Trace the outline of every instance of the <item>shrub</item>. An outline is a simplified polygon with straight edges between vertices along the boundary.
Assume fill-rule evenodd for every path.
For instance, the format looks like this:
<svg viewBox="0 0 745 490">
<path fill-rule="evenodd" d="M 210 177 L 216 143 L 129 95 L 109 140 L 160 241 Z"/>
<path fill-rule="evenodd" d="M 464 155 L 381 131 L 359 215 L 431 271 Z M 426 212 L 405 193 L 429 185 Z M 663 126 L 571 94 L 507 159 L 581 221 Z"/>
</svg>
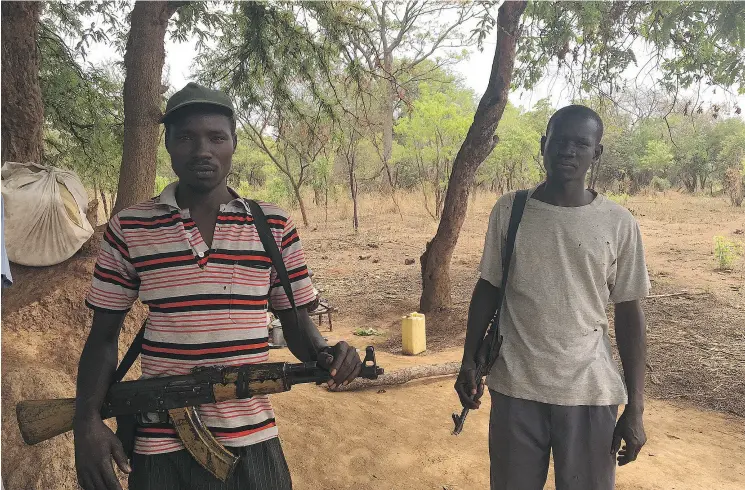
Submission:
<svg viewBox="0 0 745 490">
<path fill-rule="evenodd" d="M 735 241 L 729 239 L 723 236 L 714 236 L 714 254 L 717 261 L 719 270 L 731 270 L 736 262 L 743 253 L 743 248 L 741 244 Z"/>
<path fill-rule="evenodd" d="M 669 180 L 665 178 L 661 178 L 656 176 L 651 180 L 650 185 L 655 191 L 661 192 L 665 192 L 671 189 L 671 184 Z"/>
</svg>

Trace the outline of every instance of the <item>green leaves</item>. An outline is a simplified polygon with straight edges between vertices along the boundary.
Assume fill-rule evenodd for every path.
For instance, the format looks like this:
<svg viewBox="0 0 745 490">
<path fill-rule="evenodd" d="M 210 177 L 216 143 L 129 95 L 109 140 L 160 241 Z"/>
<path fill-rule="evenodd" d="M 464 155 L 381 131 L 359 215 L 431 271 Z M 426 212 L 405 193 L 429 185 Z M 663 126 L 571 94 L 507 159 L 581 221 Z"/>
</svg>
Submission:
<svg viewBox="0 0 745 490">
<path fill-rule="evenodd" d="M 203 81 L 220 86 L 234 97 L 243 110 L 259 107 L 265 109 L 280 106 L 285 110 L 300 112 L 295 95 L 302 89 L 313 95 L 326 113 L 333 114 L 332 104 L 328 88 L 335 73 L 335 63 L 344 47 L 347 39 L 357 28 L 353 15 L 361 7 L 350 3 L 314 2 L 240 2 L 233 13 L 226 17 L 221 26 L 223 32 L 214 48 L 206 50 L 199 58 L 200 71 L 199 76 Z"/>
<path fill-rule="evenodd" d="M 505 192 L 519 188 L 524 188 L 538 182 L 542 175 L 542 161 L 540 155 L 540 140 L 549 117 L 553 109 L 546 105 L 539 103 L 534 111 L 524 112 L 508 103 L 497 131 L 499 142 L 479 170 L 477 177 L 478 182 L 498 192 Z"/>
<path fill-rule="evenodd" d="M 425 194 L 431 191 L 435 198 L 430 213 L 435 217 L 439 217 L 454 159 L 470 126 L 475 109 L 475 96 L 471 91 L 454 82 L 447 84 L 421 82 L 418 88 L 418 97 L 413 103 L 408 115 L 399 119 L 395 129 L 401 146 L 394 154 L 396 166 L 410 166 L 414 168 Z"/>
<path fill-rule="evenodd" d="M 517 62 L 513 86 L 531 89 L 550 72 L 561 73 L 570 84 L 586 93 L 590 92 L 610 94 L 619 90 L 618 79 L 627 68 L 637 65 L 640 54 L 651 53 L 652 67 L 658 64 L 661 80 L 666 86 L 686 88 L 699 83 L 728 87 L 736 84 L 740 93 L 745 93 L 745 3 L 736 1 L 714 2 L 623 2 L 551 2 L 533 1 L 527 6 L 517 52 Z M 486 15 L 474 33 L 481 42 L 493 27 L 493 21 Z"/>
<path fill-rule="evenodd" d="M 94 8 L 90 5 L 72 6 L 61 4 L 53 7 L 57 9 L 53 16 L 45 17 L 41 25 L 38 44 L 41 54 L 41 63 L 39 76 L 45 113 L 45 159 L 47 163 L 76 171 L 85 183 L 114 193 L 118 180 L 123 134 L 122 76 L 114 67 L 83 67 L 77 62 L 78 53 L 69 47 L 57 32 L 83 32 L 78 17 L 82 8 Z M 54 28 L 50 24 L 55 19 L 67 22 Z"/>
<path fill-rule="evenodd" d="M 639 159 L 639 170 L 649 171 L 657 175 L 664 174 L 673 163 L 674 157 L 669 144 L 663 140 L 652 140 L 647 142 L 644 152 Z"/>
<path fill-rule="evenodd" d="M 124 45 L 121 40 L 126 38 L 126 28 L 122 13 L 130 10 L 130 3 L 123 0 L 104 0 L 96 2 L 90 1 L 68 2 L 45 2 L 42 17 L 42 29 L 56 33 L 60 38 L 73 40 L 72 49 L 85 60 L 90 43 L 106 43 L 119 41 L 119 46 L 122 50 Z M 83 19 L 93 19 L 89 26 Z"/>
</svg>

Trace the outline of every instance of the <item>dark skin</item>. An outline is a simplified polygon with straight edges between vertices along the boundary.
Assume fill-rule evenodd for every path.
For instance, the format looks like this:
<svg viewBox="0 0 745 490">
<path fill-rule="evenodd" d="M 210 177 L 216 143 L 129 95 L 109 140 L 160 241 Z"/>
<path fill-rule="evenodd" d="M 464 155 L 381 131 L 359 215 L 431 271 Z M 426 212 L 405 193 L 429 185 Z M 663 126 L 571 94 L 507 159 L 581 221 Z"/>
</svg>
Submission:
<svg viewBox="0 0 745 490">
<path fill-rule="evenodd" d="M 112 458 L 121 471 L 129 474 L 131 470 L 119 438 L 101 421 L 100 410 L 116 369 L 119 333 L 127 312 L 114 313 L 95 311 L 89 336 L 82 352 L 78 370 L 75 418 L 73 424 L 78 482 L 84 490 L 122 490 L 112 464 Z M 179 178 L 176 200 L 182 209 L 188 208 L 206 244 L 211 247 L 220 206 L 235 199 L 227 189 L 227 176 L 230 170 L 237 141 L 229 118 L 223 114 L 207 113 L 190 113 L 171 125 L 166 142 L 174 171 Z M 292 310 L 277 311 L 289 349 L 300 361 L 318 361 L 319 365 L 330 372 L 329 388 L 333 390 L 340 385 L 346 385 L 359 375 L 362 364 L 356 349 L 342 341 L 329 348 L 305 308 L 298 308 L 297 320 Z"/>
<path fill-rule="evenodd" d="M 590 204 L 597 196 L 585 188 L 585 176 L 590 167 L 598 161 L 604 149 L 600 143 L 600 128 L 592 118 L 569 114 L 555 121 L 541 142 L 541 148 L 547 179 L 531 197 L 555 206 L 576 207 Z M 617 455 L 618 464 L 622 466 L 635 460 L 646 441 L 643 422 L 646 355 L 646 328 L 641 303 L 637 300 L 615 304 L 615 329 L 617 345 L 622 362 L 629 400 L 616 425 L 610 452 Z M 466 338 L 461 370 L 455 384 L 455 389 L 463 406 L 472 409 L 479 408 L 484 389 L 483 380 L 476 380 L 476 366 L 485 360 L 477 358 L 479 347 L 497 307 L 497 300 L 500 290 L 484 279 L 479 279 L 474 290 L 469 310 Z"/>
</svg>

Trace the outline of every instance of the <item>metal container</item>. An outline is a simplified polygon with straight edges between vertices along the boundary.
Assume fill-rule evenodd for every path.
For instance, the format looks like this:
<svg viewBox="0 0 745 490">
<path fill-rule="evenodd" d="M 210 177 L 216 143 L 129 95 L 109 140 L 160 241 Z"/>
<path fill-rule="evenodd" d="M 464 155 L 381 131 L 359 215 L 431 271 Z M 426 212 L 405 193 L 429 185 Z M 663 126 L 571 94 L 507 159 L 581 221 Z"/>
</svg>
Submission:
<svg viewBox="0 0 745 490">
<path fill-rule="evenodd" d="M 271 347 L 278 348 L 287 346 L 284 338 L 282 326 L 278 318 L 271 323 Z"/>
</svg>

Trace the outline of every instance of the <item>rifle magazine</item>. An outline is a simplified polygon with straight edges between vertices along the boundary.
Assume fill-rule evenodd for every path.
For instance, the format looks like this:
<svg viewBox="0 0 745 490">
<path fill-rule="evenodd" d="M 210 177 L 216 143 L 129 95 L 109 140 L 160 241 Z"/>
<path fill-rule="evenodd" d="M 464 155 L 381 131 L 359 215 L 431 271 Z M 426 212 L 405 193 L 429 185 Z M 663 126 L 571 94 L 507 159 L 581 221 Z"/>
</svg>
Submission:
<svg viewBox="0 0 745 490">
<path fill-rule="evenodd" d="M 204 424 L 198 414 L 194 406 L 169 410 L 169 415 L 178 434 L 187 450 L 201 466 L 224 483 L 230 477 L 238 461 L 238 457 L 226 449 L 223 445 L 218 442 Z"/>
</svg>

